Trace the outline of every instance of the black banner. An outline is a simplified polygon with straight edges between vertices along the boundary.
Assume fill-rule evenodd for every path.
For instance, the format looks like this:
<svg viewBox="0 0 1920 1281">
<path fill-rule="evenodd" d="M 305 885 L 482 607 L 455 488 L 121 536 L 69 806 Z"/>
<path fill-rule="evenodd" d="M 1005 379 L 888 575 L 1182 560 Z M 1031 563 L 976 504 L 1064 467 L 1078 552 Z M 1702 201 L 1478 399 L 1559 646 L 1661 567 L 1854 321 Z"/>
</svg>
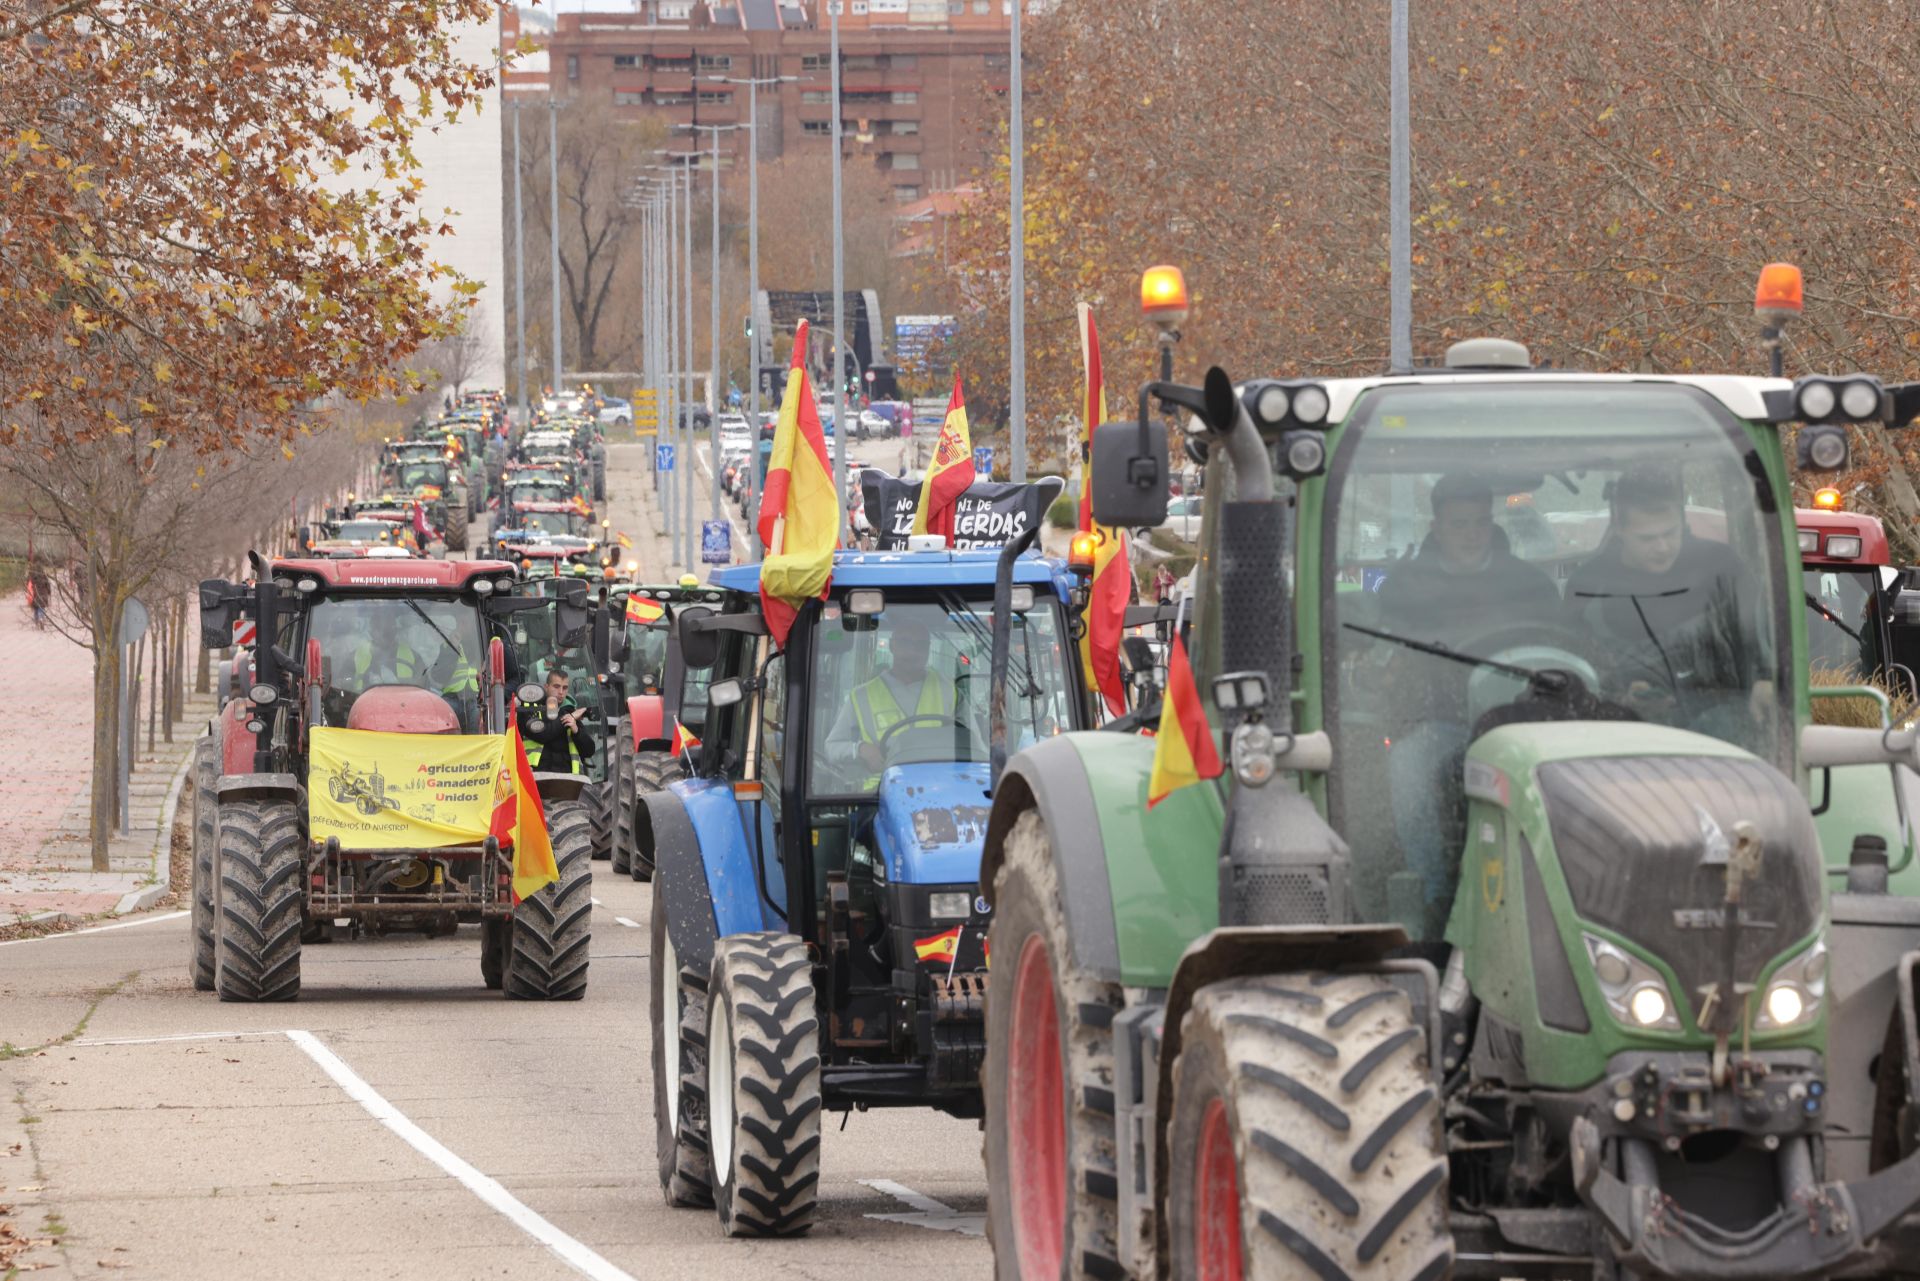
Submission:
<svg viewBox="0 0 1920 1281">
<path fill-rule="evenodd" d="M 954 530 L 954 550 L 1000 548 L 1043 520 L 1049 507 L 1064 491 L 1064 479 L 1044 476 L 1027 484 L 982 482 L 970 486 L 957 500 Z M 861 486 L 866 513 L 874 531 L 874 551 L 905 551 L 912 530 L 921 484 L 869 468 L 861 472 Z"/>
</svg>

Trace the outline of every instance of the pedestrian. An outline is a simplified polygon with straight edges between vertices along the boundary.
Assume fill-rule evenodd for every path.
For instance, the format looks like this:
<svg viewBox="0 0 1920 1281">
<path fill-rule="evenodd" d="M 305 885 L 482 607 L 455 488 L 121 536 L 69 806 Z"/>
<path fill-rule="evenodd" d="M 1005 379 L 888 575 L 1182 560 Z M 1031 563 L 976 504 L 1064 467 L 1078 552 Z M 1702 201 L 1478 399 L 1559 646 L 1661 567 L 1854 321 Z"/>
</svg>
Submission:
<svg viewBox="0 0 1920 1281">
<path fill-rule="evenodd" d="M 27 580 L 27 596 L 34 628 L 45 631 L 51 595 L 51 584 L 39 560 L 30 558 Z"/>
<path fill-rule="evenodd" d="M 595 748 L 593 737 L 582 727 L 587 712 L 569 697 L 569 676 L 564 670 L 554 667 L 548 670 L 543 685 L 543 702 L 520 706 L 517 717 L 522 740 L 533 747 L 530 763 L 533 769 L 543 772 L 582 773 Z"/>
</svg>

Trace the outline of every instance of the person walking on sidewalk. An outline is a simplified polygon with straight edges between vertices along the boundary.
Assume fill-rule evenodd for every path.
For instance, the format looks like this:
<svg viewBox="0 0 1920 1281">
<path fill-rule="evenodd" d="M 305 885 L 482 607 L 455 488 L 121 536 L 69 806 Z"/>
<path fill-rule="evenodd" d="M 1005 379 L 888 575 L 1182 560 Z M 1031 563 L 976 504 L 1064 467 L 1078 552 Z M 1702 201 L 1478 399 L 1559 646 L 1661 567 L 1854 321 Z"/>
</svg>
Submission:
<svg viewBox="0 0 1920 1281">
<path fill-rule="evenodd" d="M 31 613 L 32 623 L 36 630 L 45 630 L 47 623 L 47 615 L 51 594 L 50 581 L 38 559 L 30 559 L 27 580 L 27 598 Z"/>
</svg>

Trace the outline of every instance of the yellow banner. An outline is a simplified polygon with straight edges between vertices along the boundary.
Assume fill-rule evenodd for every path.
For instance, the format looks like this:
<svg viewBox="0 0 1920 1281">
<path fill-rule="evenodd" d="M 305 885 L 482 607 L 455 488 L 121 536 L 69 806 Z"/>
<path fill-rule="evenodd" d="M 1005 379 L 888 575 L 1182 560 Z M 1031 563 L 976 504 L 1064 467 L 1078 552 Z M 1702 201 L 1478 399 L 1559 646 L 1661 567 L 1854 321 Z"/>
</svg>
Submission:
<svg viewBox="0 0 1920 1281">
<path fill-rule="evenodd" d="M 308 783 L 310 834 L 315 841 L 337 836 L 344 850 L 427 849 L 481 842 L 488 834 L 497 799 L 509 794 L 511 778 L 505 758 L 508 742 L 505 735 L 406 734 L 319 727 L 312 729 Z"/>
</svg>

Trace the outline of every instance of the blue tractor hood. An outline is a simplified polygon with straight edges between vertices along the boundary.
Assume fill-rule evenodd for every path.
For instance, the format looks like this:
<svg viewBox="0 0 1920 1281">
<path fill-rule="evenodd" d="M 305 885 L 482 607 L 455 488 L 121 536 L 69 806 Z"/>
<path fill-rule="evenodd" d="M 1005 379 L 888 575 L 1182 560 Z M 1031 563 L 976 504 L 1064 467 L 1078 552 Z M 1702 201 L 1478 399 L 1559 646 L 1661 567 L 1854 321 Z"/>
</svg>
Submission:
<svg viewBox="0 0 1920 1281">
<path fill-rule="evenodd" d="M 977 880 L 989 812 L 989 766 L 984 763 L 927 762 L 889 767 L 883 774 L 878 793 L 877 837 L 889 880 L 896 884 L 974 884 Z"/>
</svg>

